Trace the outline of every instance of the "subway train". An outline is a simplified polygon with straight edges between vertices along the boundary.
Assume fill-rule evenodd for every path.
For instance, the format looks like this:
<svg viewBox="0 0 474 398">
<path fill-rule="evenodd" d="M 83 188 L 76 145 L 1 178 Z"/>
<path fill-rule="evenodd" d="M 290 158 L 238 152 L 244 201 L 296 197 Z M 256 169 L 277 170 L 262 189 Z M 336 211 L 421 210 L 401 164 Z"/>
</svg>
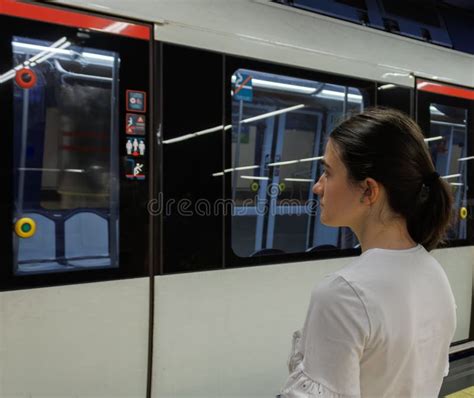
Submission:
<svg viewBox="0 0 474 398">
<path fill-rule="evenodd" d="M 326 275 L 347 265 L 361 252 L 356 238 L 348 228 L 331 228 L 321 224 L 312 186 L 321 172 L 321 155 L 332 128 L 350 114 L 378 104 L 399 109 L 413 116 L 421 126 L 438 173 L 451 184 L 455 200 L 454 220 L 445 244 L 432 252 L 447 272 L 457 303 L 457 327 L 451 350 L 452 359 L 469 354 L 473 347 L 472 300 L 474 253 L 473 183 L 474 173 L 474 56 L 455 50 L 264 0 L 190 1 L 61 0 L 45 2 L 0 0 L 0 91 L 2 138 L 0 220 L 2 241 L 0 277 L 0 397 L 125 398 L 212 398 L 231 397 L 262 398 L 275 396 L 287 377 L 286 364 L 293 332 L 302 327 L 312 287 Z M 444 393 L 455 391 L 446 383 Z"/>
</svg>

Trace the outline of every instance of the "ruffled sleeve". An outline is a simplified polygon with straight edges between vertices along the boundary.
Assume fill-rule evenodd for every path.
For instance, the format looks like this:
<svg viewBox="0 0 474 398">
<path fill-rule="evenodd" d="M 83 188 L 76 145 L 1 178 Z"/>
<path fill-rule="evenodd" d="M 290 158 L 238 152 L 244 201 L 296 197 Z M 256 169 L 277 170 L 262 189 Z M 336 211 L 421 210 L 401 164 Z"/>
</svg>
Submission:
<svg viewBox="0 0 474 398">
<path fill-rule="evenodd" d="M 277 397 L 282 398 L 349 398 L 354 398 L 353 396 L 341 395 L 332 391 L 323 385 L 314 381 L 304 372 L 302 363 L 300 363 L 291 374 L 281 392 Z"/>
<path fill-rule="evenodd" d="M 364 304 L 359 295 L 349 283 L 342 276 L 334 275 L 327 278 L 313 290 L 303 331 L 294 332 L 293 342 L 288 364 L 290 375 L 281 391 L 281 398 L 346 398 L 360 397 L 360 362 L 364 348 L 370 339 L 371 329 L 370 321 Z"/>
<path fill-rule="evenodd" d="M 292 346 L 290 354 L 288 361 L 288 369 L 290 374 L 294 372 L 297 366 L 302 362 L 303 358 L 302 334 L 302 330 L 298 330 L 293 333 L 292 342 Z"/>
</svg>

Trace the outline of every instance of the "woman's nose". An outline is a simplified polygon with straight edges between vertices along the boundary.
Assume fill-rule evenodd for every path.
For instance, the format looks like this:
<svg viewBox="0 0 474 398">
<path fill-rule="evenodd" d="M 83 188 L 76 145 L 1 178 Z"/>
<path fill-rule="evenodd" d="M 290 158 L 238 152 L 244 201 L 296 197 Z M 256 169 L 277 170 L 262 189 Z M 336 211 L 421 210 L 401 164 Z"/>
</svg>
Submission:
<svg viewBox="0 0 474 398">
<path fill-rule="evenodd" d="M 323 191 L 322 182 L 322 177 L 320 177 L 318 181 L 313 185 L 312 189 L 313 193 L 319 196 L 322 195 Z"/>
</svg>

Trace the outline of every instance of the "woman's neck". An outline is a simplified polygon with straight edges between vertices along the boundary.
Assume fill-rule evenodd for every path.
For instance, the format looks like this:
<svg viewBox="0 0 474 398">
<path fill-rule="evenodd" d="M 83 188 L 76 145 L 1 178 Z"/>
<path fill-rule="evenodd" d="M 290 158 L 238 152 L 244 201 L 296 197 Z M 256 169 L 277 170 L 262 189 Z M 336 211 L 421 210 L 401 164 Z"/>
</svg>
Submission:
<svg viewBox="0 0 474 398">
<path fill-rule="evenodd" d="M 396 219 L 382 223 L 383 222 L 373 222 L 369 219 L 357 228 L 353 228 L 353 230 L 359 240 L 362 252 L 373 248 L 377 248 L 399 250 L 408 249 L 416 246 L 417 243 L 413 240 L 409 234 L 404 220 Z"/>
</svg>

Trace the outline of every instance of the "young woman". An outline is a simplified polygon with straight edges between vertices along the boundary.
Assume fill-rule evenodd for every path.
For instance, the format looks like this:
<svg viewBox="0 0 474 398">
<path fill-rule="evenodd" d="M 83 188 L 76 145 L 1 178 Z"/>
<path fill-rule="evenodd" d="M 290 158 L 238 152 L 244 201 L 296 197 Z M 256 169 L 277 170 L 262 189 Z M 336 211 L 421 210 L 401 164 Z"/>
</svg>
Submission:
<svg viewBox="0 0 474 398">
<path fill-rule="evenodd" d="M 448 355 L 456 324 L 454 298 L 447 278 L 441 266 L 428 252 L 440 243 L 449 225 L 453 198 L 449 185 L 436 173 L 420 128 L 409 117 L 395 110 L 375 108 L 354 116 L 341 124 L 332 132 L 326 146 L 323 163 L 326 170 L 312 189 L 319 197 L 322 223 L 329 226 L 348 226 L 357 235 L 363 254 L 345 268 L 329 276 L 313 290 L 304 328 L 295 334 L 289 364 L 290 375 L 281 393 L 281 398 L 326 397 L 437 397 L 443 380 L 449 369 Z"/>
</svg>

